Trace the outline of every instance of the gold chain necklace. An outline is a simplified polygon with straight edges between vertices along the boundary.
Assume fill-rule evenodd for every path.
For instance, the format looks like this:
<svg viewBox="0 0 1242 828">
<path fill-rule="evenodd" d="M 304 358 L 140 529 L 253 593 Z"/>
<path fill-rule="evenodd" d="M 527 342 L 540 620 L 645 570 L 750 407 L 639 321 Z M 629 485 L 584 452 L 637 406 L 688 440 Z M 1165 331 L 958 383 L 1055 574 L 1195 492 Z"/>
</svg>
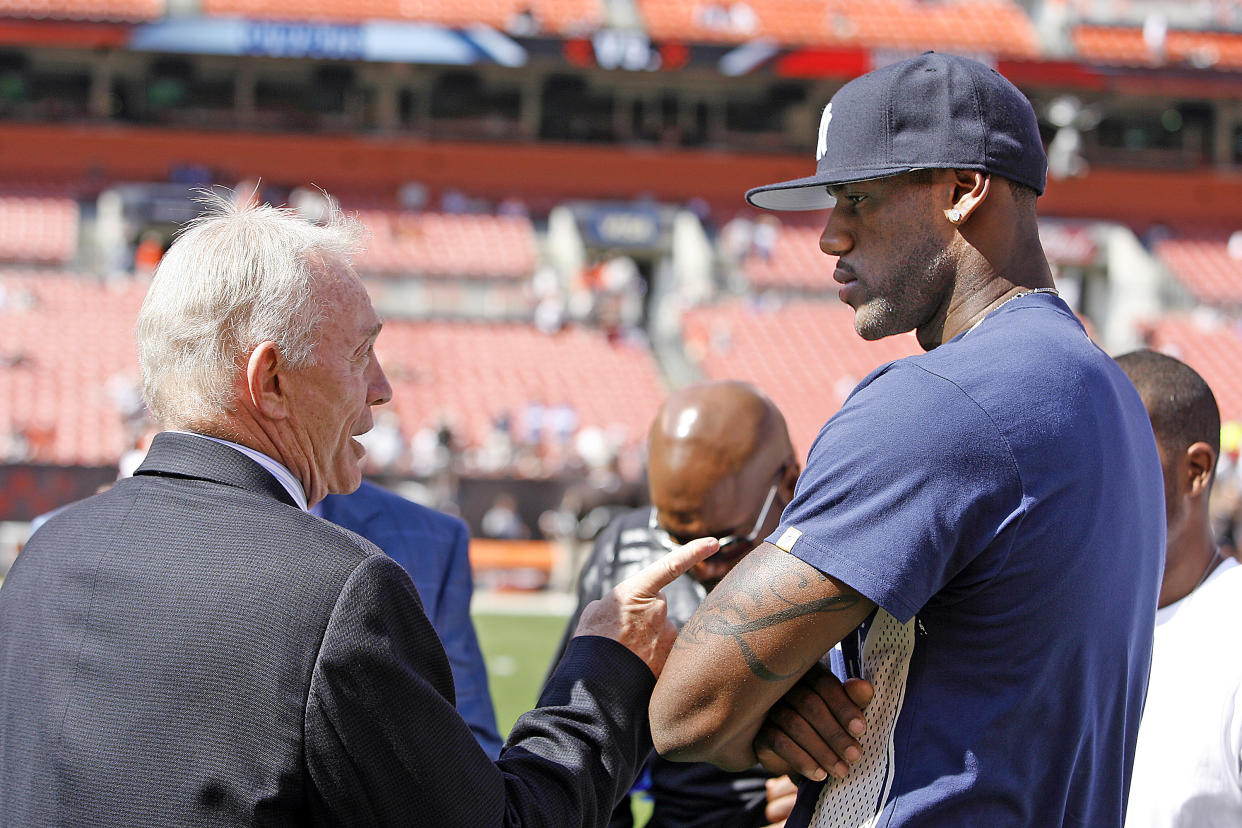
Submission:
<svg viewBox="0 0 1242 828">
<path fill-rule="evenodd" d="M 976 323 L 969 328 L 963 336 L 970 334 L 976 328 L 992 313 L 1001 308 L 1008 303 L 1020 298 L 1030 295 L 1044 293 L 1059 297 L 1059 289 L 1044 287 L 1021 291 L 1015 294 L 984 314 Z"/>
</svg>

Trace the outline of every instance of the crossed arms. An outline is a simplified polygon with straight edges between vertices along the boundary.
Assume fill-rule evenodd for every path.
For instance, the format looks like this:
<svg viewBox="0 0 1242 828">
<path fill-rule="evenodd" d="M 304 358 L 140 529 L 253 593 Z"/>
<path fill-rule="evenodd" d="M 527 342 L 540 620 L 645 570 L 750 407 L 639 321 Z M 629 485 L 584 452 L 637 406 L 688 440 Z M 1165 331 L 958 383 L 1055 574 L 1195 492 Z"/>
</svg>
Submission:
<svg viewBox="0 0 1242 828">
<path fill-rule="evenodd" d="M 776 754 L 787 758 L 799 748 L 810 754 L 830 755 L 823 747 L 844 758 L 849 735 L 838 730 L 826 746 L 820 733 L 831 733 L 832 727 L 816 728 L 811 722 L 837 721 L 823 696 L 808 686 L 817 671 L 808 674 L 821 658 L 874 610 L 874 603 L 839 581 L 767 542 L 746 556 L 710 594 L 680 632 L 651 699 L 650 717 L 655 747 L 664 757 L 682 761 L 708 761 L 726 769 L 741 770 Z"/>
</svg>

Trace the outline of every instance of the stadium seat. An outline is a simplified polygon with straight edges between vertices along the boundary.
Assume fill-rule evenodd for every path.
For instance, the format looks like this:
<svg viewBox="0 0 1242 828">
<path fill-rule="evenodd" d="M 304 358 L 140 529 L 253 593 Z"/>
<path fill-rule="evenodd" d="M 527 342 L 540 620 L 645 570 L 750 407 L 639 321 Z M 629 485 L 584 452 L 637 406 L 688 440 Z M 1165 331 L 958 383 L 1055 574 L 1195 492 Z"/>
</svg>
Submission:
<svg viewBox="0 0 1242 828">
<path fill-rule="evenodd" d="M 1242 33 L 1172 30 L 1167 33 L 1162 51 L 1154 52 L 1146 42 L 1141 28 L 1132 26 L 1112 26 L 1082 25 L 1074 28 L 1072 36 L 1074 47 L 1080 57 L 1093 63 L 1136 66 L 1186 63 L 1195 66 L 1235 71 L 1242 67 Z"/>
<path fill-rule="evenodd" d="M 819 240 L 823 230 L 822 222 L 793 224 L 779 221 L 780 227 L 770 252 L 766 253 L 752 245 L 749 252 L 740 263 L 748 284 L 752 290 L 762 290 L 775 288 L 820 293 L 835 292 L 839 286 L 831 279 L 837 257 L 825 255 L 820 249 Z M 760 220 L 773 221 L 770 216 Z"/>
<path fill-rule="evenodd" d="M 29 460 L 72 466 L 113 466 L 128 447 L 123 421 L 135 400 L 137 373 L 133 324 L 147 286 L 137 281 L 107 283 L 74 274 L 8 269 L 0 272 L 0 441 L 7 440 L 11 452 L 14 440 L 24 437 L 29 446 Z"/>
<path fill-rule="evenodd" d="M 65 264 L 72 260 L 76 252 L 79 220 L 78 204 L 72 199 L 0 195 L 0 261 Z"/>
<path fill-rule="evenodd" d="M 1012 57 L 1033 57 L 1039 54 L 1035 28 L 1019 4 L 1006 0 L 953 0 L 931 4 L 914 0 L 771 0 L 749 3 L 732 0 L 639 0 L 638 4 L 651 36 L 657 40 L 669 39 L 720 43 L 743 42 L 763 37 L 787 46 L 852 45 L 867 48 L 917 49 L 936 48 L 983 52 Z"/>
<path fill-rule="evenodd" d="M 1242 307 L 1242 233 L 1231 247 L 1229 232 L 1177 236 L 1159 240 L 1153 246 L 1153 252 L 1195 300 L 1209 304 Z"/>
<path fill-rule="evenodd" d="M 853 310 L 835 300 L 766 301 L 732 300 L 713 306 L 704 306 L 689 311 L 684 318 L 684 334 L 689 353 L 708 379 L 738 379 L 748 381 L 763 389 L 784 412 L 798 456 L 804 457 L 821 426 L 838 409 L 855 385 L 883 363 L 922 351 L 911 334 L 869 342 L 860 339 L 853 329 Z"/>
<path fill-rule="evenodd" d="M 44 18 L 64 20 L 135 22 L 158 19 L 166 13 L 166 0 L 0 0 L 0 16 L 9 17 Z"/>
<path fill-rule="evenodd" d="M 1168 316 L 1150 323 L 1147 327 L 1146 336 L 1149 347 L 1169 354 L 1185 362 L 1198 372 L 1212 389 L 1219 405 L 1222 421 L 1242 421 L 1242 376 L 1237 368 L 1242 364 L 1242 333 L 1237 322 L 1210 312 L 1198 312 L 1190 314 Z"/>
<path fill-rule="evenodd" d="M 454 433 L 464 446 L 480 446 L 495 420 L 506 413 L 517 422 L 523 409 L 533 401 L 545 405 L 571 404 L 581 427 L 593 426 L 615 433 L 625 445 L 640 444 L 664 395 L 658 369 L 648 348 L 627 343 L 613 344 L 599 331 L 571 328 L 549 336 L 528 324 L 442 321 L 412 322 L 388 321 L 376 347 L 394 388 L 393 408 L 399 416 L 402 430 L 407 438 L 423 427 L 435 428 L 442 417 L 453 425 Z"/>
<path fill-rule="evenodd" d="M 413 213 L 379 210 L 360 210 L 358 215 L 370 232 L 366 251 L 356 259 L 359 272 L 378 274 L 397 274 L 441 278 L 464 278 L 514 280 L 529 277 L 535 269 L 535 236 L 530 220 L 525 217 L 467 214 Z"/>
</svg>

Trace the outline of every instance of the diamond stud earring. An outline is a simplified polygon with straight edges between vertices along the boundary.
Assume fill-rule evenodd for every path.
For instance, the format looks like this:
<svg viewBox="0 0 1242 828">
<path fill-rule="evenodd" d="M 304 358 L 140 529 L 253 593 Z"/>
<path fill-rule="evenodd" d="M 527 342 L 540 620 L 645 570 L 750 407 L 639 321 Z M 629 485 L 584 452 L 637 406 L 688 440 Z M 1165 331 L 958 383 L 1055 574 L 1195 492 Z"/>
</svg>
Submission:
<svg viewBox="0 0 1242 828">
<path fill-rule="evenodd" d="M 947 213 L 949 221 L 955 224 L 961 220 L 962 216 L 960 211 L 956 209 L 952 209 Z"/>
</svg>

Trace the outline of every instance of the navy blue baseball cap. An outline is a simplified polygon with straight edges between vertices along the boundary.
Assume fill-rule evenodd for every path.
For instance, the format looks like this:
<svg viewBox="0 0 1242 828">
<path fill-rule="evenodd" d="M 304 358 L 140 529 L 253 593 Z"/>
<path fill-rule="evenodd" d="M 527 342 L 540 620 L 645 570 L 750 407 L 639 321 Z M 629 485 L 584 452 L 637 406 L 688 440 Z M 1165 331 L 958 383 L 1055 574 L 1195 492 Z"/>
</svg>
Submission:
<svg viewBox="0 0 1242 828">
<path fill-rule="evenodd" d="M 834 203 L 825 188 L 830 185 L 880 178 L 929 167 L 985 171 L 1028 186 L 1042 195 L 1046 182 L 1047 161 L 1033 107 L 1023 94 L 993 68 L 964 57 L 930 52 L 874 71 L 850 81 L 835 94 L 823 112 L 818 131 L 816 175 L 758 187 L 747 192 L 745 199 L 754 206 L 771 210 L 808 210 L 828 208 Z"/>
</svg>

